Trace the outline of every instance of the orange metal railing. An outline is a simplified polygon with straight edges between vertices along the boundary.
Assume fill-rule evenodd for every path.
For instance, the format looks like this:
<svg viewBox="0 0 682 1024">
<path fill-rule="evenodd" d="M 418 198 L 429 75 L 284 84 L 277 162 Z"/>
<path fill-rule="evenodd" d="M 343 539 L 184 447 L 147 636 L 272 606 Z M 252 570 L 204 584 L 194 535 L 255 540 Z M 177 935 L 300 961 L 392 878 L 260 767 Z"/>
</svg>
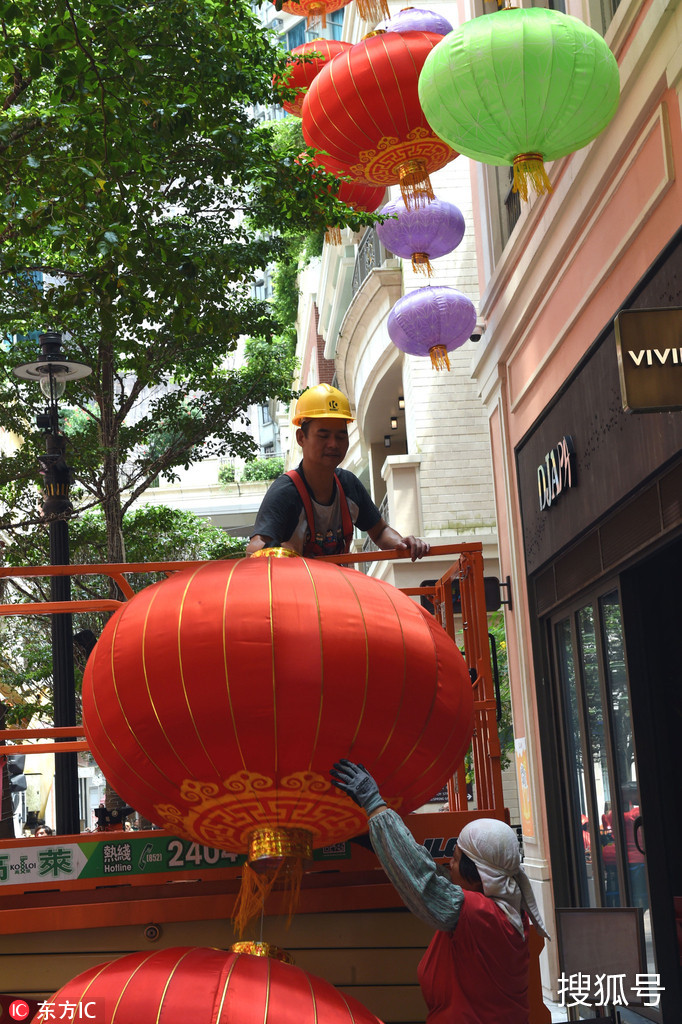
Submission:
<svg viewBox="0 0 682 1024">
<path fill-rule="evenodd" d="M 465 659 L 472 676 L 474 691 L 474 733 L 472 743 L 473 776 L 475 781 L 477 811 L 501 816 L 504 811 L 500 761 L 500 747 L 496 721 L 496 704 L 490 659 L 484 581 L 482 545 L 474 544 L 433 546 L 430 553 L 431 557 L 453 556 L 453 564 L 434 586 L 399 588 L 409 596 L 427 596 L 433 603 L 436 616 L 456 642 L 460 632 Z M 202 561 L 52 566 L 0 567 L 0 579 L 67 575 L 72 577 L 105 576 L 114 581 L 126 601 L 135 593 L 126 576 L 133 574 L 169 574 L 201 565 Z M 88 746 L 81 726 L 72 727 L 0 730 L 3 754 L 60 753 L 86 751 Z M 21 616 L 85 612 L 113 612 L 125 602 L 119 599 L 94 599 L 0 604 L 0 616 Z M 324 560 L 344 565 L 409 558 L 409 552 L 381 551 L 324 556 Z M 468 811 L 466 772 L 463 764 L 448 784 L 450 811 Z M 461 615 L 455 620 L 452 601 L 452 583 L 456 578 L 459 584 Z M 32 740 L 31 744 L 17 744 L 17 740 Z"/>
</svg>

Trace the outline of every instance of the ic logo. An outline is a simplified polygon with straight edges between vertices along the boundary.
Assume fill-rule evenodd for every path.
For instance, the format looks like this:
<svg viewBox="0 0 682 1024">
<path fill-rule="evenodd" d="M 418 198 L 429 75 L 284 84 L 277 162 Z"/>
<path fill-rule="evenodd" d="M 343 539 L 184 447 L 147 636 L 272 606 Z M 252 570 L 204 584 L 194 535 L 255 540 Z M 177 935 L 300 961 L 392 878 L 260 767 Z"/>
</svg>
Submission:
<svg viewBox="0 0 682 1024">
<path fill-rule="evenodd" d="M 338 408 L 338 403 L 335 399 L 330 399 L 329 402 L 329 407 L 330 411 L 336 411 Z"/>
</svg>

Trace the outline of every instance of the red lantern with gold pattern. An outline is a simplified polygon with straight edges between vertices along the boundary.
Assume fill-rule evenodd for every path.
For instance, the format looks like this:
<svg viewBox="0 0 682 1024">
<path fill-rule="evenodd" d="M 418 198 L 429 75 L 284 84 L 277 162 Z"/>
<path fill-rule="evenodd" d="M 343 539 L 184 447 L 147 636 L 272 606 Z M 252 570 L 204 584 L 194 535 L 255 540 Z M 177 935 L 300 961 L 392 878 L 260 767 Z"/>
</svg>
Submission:
<svg viewBox="0 0 682 1024">
<path fill-rule="evenodd" d="M 321 26 L 325 29 L 327 22 L 327 15 L 348 5 L 352 0 L 286 0 L 282 3 L 272 0 L 278 10 L 283 10 L 289 14 L 305 16 L 309 22 L 317 18 L 321 18 Z M 387 0 L 357 0 L 358 11 L 363 20 L 376 22 L 380 18 L 390 18 Z"/>
<path fill-rule="evenodd" d="M 258 856 L 276 835 L 295 836 L 295 845 L 319 847 L 349 838 L 367 828 L 365 813 L 329 782 L 329 767 L 342 756 L 361 762 L 373 773 L 387 802 L 402 813 L 418 808 L 437 792 L 463 758 L 471 737 L 473 702 L 469 673 L 457 646 L 433 617 L 394 587 L 349 568 L 299 557 L 276 557 L 281 548 L 262 557 L 206 563 L 142 590 L 112 615 L 87 663 L 83 684 L 83 723 L 93 757 L 117 792 L 146 817 L 176 834 L 209 846 Z"/>
<path fill-rule="evenodd" d="M 90 968 L 62 986 L 50 1000 L 45 1000 L 30 1024 L 56 1024 L 65 1005 L 74 1007 L 74 1019 L 93 1020 L 98 1024 L 141 1024 L 153 1021 L 159 1024 L 257 1024 L 291 1024 L 380 1024 L 377 1018 L 353 997 L 344 995 L 328 982 L 278 958 L 208 948 L 176 947 L 166 949 L 133 953 Z"/>
<path fill-rule="evenodd" d="M 282 108 L 293 116 L 300 117 L 304 98 L 310 84 L 326 63 L 345 50 L 350 48 L 352 44 L 335 40 L 315 39 L 291 50 L 288 58 L 289 62 L 284 76 L 280 83 L 288 89 L 298 89 L 298 96 L 294 101 L 282 101 Z M 299 58 L 304 56 L 315 58 L 304 61 Z"/>
<path fill-rule="evenodd" d="M 341 179 L 337 189 L 330 188 L 331 192 L 342 202 L 356 211 L 373 213 L 382 205 L 387 191 L 384 186 L 375 186 L 348 179 L 345 170 L 340 165 L 325 154 L 315 157 L 312 163 Z M 328 244 L 337 245 L 341 244 L 342 240 L 341 232 L 343 224 L 328 227 L 325 236 L 325 240 Z"/>
<path fill-rule="evenodd" d="M 386 192 L 384 186 L 373 186 L 353 181 L 342 181 L 336 194 L 338 199 L 355 210 L 370 213 L 376 211 L 381 204 Z"/>
<path fill-rule="evenodd" d="M 348 5 L 352 0 L 293 0 L 279 4 L 273 0 L 278 10 L 283 10 L 288 14 L 305 16 L 309 22 L 320 17 L 322 27 L 325 28 L 327 24 L 327 15 Z"/>
<path fill-rule="evenodd" d="M 427 32 L 381 33 L 371 36 L 354 45 L 324 67 L 310 85 L 302 110 L 303 135 L 307 144 L 328 154 L 342 165 L 354 180 L 376 185 L 400 184 L 404 200 L 411 203 L 434 197 L 428 176 L 458 155 L 432 131 L 422 111 L 418 96 L 419 73 L 428 55 L 441 40 L 441 35 Z"/>
</svg>

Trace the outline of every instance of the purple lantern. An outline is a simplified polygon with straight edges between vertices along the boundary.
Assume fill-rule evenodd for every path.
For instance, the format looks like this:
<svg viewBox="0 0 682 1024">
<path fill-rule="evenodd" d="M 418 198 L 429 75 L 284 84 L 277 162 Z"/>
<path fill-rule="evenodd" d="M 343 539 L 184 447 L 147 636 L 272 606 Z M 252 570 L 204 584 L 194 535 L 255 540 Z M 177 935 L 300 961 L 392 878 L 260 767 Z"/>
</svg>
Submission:
<svg viewBox="0 0 682 1024">
<path fill-rule="evenodd" d="M 393 16 L 382 21 L 376 26 L 376 30 L 402 33 L 410 31 L 426 31 L 445 36 L 453 30 L 452 26 L 445 18 L 433 11 L 419 8 L 406 7 Z"/>
<path fill-rule="evenodd" d="M 421 356 L 430 355 L 434 369 L 451 369 L 447 353 L 459 347 L 471 336 L 476 324 L 476 310 L 471 300 L 454 288 L 443 286 L 427 286 L 407 293 L 395 305 L 388 316 L 387 329 L 392 342 L 400 349 L 410 354 Z"/>
<path fill-rule="evenodd" d="M 437 198 L 423 206 L 408 207 L 401 198 L 388 203 L 381 209 L 380 214 L 392 217 L 376 227 L 377 233 L 383 245 L 391 252 L 403 258 L 411 258 L 414 271 L 421 270 L 431 276 L 432 270 L 430 260 L 444 255 L 454 250 L 461 243 L 465 229 L 463 213 L 453 204 Z"/>
</svg>

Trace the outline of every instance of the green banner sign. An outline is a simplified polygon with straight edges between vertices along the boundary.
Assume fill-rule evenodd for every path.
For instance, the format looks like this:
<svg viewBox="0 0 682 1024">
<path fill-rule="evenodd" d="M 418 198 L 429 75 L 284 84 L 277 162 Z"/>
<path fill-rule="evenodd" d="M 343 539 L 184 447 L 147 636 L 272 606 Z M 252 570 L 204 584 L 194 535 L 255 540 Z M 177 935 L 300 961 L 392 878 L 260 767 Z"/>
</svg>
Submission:
<svg viewBox="0 0 682 1024">
<path fill-rule="evenodd" d="M 111 839 L 94 842 L 90 840 L 74 843 L 55 843 L 48 845 L 0 849 L 0 889 L 5 885 L 27 885 L 52 881 L 62 882 L 83 879 L 124 877 L 165 873 L 181 873 L 240 865 L 246 860 L 245 855 L 231 853 L 165 835 L 136 837 L 130 833 L 111 833 Z M 350 843 L 341 843 L 315 851 L 314 860 L 334 860 L 350 858 Z"/>
</svg>

